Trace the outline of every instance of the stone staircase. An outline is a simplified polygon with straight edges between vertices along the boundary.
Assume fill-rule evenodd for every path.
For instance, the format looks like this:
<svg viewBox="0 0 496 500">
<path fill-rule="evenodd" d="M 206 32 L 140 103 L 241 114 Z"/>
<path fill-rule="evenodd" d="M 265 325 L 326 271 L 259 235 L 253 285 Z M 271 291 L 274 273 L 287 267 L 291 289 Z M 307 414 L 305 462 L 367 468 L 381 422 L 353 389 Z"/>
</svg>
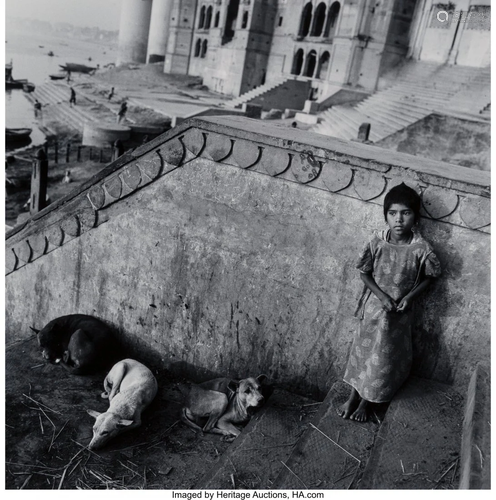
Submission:
<svg viewBox="0 0 496 500">
<path fill-rule="evenodd" d="M 481 69 L 455 66 L 442 66 L 416 62 L 407 64 L 399 71 L 386 77 L 380 85 L 384 88 L 356 105 L 337 105 L 320 114 L 320 123 L 311 128 L 313 132 L 349 140 L 356 139 L 359 125 L 366 122 L 371 124 L 370 141 L 376 142 L 410 125 L 434 112 L 475 120 L 490 120 L 490 114 L 484 111 L 490 102 L 490 67 Z"/>
<path fill-rule="evenodd" d="M 312 419 L 303 420 L 304 427 L 294 425 L 295 415 L 304 405 L 304 401 L 296 401 L 293 408 L 281 407 L 285 400 L 284 393 L 276 393 L 276 402 L 271 402 L 257 415 L 220 459 L 194 487 L 198 489 L 337 489 L 457 489 L 460 469 L 458 465 L 463 417 L 463 397 L 447 385 L 412 377 L 399 392 L 388 408 L 384 407 L 375 413 L 371 421 L 360 423 L 340 418 L 335 410 L 347 399 L 349 388 L 342 382 L 336 382 Z"/>
<path fill-rule="evenodd" d="M 52 119 L 63 123 L 75 131 L 82 132 L 85 121 L 96 121 L 93 115 L 82 108 L 91 104 L 81 91 L 76 88 L 77 98 L 77 105 L 73 107 L 70 106 L 69 99 L 70 94 L 69 87 L 65 84 L 49 82 L 36 87 L 35 91 L 25 96 L 34 103 L 36 98 L 44 107 L 50 106 L 50 115 Z"/>
<path fill-rule="evenodd" d="M 245 103 L 247 103 L 283 85 L 289 78 L 284 77 L 280 77 L 270 82 L 255 88 L 250 91 L 245 93 L 234 99 L 223 103 L 225 107 L 235 108 L 239 108 Z"/>
</svg>

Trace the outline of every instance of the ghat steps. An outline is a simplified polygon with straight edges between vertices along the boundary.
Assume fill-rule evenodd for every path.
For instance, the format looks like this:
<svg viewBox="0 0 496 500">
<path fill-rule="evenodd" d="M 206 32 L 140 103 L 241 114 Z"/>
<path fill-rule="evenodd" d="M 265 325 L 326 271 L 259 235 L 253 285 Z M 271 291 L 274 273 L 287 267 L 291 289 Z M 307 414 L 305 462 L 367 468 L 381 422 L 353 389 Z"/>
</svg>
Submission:
<svg viewBox="0 0 496 500">
<path fill-rule="evenodd" d="M 82 108 L 81 104 L 88 99 L 82 93 L 76 90 L 76 100 L 80 102 L 71 108 L 69 102 L 70 93 L 68 85 L 48 82 L 37 87 L 33 93 L 27 95 L 28 99 L 34 102 L 36 98 L 44 107 L 50 106 L 50 113 L 54 120 L 60 121 L 75 131 L 81 132 L 86 121 L 95 121 L 94 117 Z M 85 102 L 86 106 L 90 102 Z"/>
<path fill-rule="evenodd" d="M 410 125 L 434 112 L 456 116 L 467 119 L 484 120 L 490 119 L 490 114 L 486 110 L 490 102 L 490 68 L 472 68 L 453 66 L 442 66 L 425 63 L 412 62 L 405 65 L 395 73 L 391 73 L 382 79 L 382 89 L 366 99 L 353 106 L 337 105 L 321 113 L 319 123 L 310 129 L 314 132 L 349 140 L 356 138 L 360 124 L 367 122 L 371 124 L 371 134 L 369 138 L 372 142 L 376 142 Z"/>
<path fill-rule="evenodd" d="M 280 77 L 270 82 L 266 83 L 251 90 L 230 101 L 225 102 L 224 104 L 226 107 L 237 108 L 241 107 L 243 103 L 247 103 L 254 99 L 263 95 L 284 84 L 287 79 L 283 77 Z"/>
</svg>

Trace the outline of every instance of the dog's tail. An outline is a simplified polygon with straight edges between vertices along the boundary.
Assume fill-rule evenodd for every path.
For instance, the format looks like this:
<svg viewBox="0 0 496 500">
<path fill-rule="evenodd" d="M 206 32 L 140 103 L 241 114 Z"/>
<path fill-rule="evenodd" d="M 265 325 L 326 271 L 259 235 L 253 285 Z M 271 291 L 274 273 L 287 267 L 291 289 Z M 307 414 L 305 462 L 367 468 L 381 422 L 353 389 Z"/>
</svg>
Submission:
<svg viewBox="0 0 496 500">
<path fill-rule="evenodd" d="M 36 334 L 37 334 L 41 331 L 40 330 L 36 329 L 35 328 L 30 326 L 30 329 Z"/>
</svg>

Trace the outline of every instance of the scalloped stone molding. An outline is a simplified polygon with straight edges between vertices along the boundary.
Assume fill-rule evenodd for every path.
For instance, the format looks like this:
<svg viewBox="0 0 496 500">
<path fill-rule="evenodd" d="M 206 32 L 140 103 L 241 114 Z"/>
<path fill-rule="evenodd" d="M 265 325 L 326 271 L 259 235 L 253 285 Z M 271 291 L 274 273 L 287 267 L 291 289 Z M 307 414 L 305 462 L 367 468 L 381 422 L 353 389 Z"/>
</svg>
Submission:
<svg viewBox="0 0 496 500">
<path fill-rule="evenodd" d="M 282 130 L 255 120 L 240 121 L 231 117 L 207 119 L 194 119 L 186 122 L 136 151 L 128 162 L 120 166 L 122 158 L 109 165 L 102 176 L 95 177 L 92 185 L 75 192 L 67 205 L 49 207 L 20 229 L 16 228 L 7 235 L 6 246 L 5 273 L 9 274 L 97 226 L 106 218 L 101 216 L 105 208 L 153 182 L 160 177 L 199 158 L 252 171 L 371 203 L 381 204 L 385 193 L 394 185 L 405 182 L 416 188 L 423 198 L 422 217 L 485 233 L 490 233 L 490 210 L 489 175 L 486 182 L 469 183 L 470 173 L 459 171 L 466 177 L 460 180 L 437 173 L 435 169 L 460 169 L 448 164 L 429 162 L 434 166 L 431 172 L 411 167 L 412 156 L 402 164 L 403 155 L 358 144 L 318 137 L 314 134 Z M 426 161 L 415 157 L 416 165 Z M 474 171 L 474 178 L 482 173 Z M 383 161 L 373 157 L 383 157 Z"/>
</svg>

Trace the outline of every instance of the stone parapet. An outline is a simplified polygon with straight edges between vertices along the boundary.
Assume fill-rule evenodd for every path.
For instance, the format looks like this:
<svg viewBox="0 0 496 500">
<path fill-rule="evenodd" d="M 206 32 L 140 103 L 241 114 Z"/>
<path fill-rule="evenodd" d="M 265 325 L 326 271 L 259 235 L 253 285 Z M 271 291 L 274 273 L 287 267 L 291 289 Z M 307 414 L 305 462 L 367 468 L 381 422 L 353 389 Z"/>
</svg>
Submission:
<svg viewBox="0 0 496 500">
<path fill-rule="evenodd" d="M 219 118 L 215 117 L 188 121 L 135 151 L 131 157 L 126 157 L 126 165 L 122 165 L 122 158 L 91 181 L 92 185 L 69 195 L 64 203 L 64 210 L 58 211 L 59 203 L 50 206 L 24 225 L 7 234 L 6 273 L 12 272 L 97 225 L 98 211 L 139 189 L 161 176 L 199 157 L 308 186 L 314 188 L 376 204 L 382 204 L 384 195 L 395 184 L 406 182 L 422 192 L 422 217 L 486 233 L 490 233 L 490 173 L 390 152 L 375 148 L 330 138 L 321 138 L 314 134 L 263 124 L 264 133 L 260 133 L 260 122 L 231 116 Z M 112 172 L 119 164 L 118 172 Z M 45 227 L 44 220 L 51 222 Z"/>
</svg>

